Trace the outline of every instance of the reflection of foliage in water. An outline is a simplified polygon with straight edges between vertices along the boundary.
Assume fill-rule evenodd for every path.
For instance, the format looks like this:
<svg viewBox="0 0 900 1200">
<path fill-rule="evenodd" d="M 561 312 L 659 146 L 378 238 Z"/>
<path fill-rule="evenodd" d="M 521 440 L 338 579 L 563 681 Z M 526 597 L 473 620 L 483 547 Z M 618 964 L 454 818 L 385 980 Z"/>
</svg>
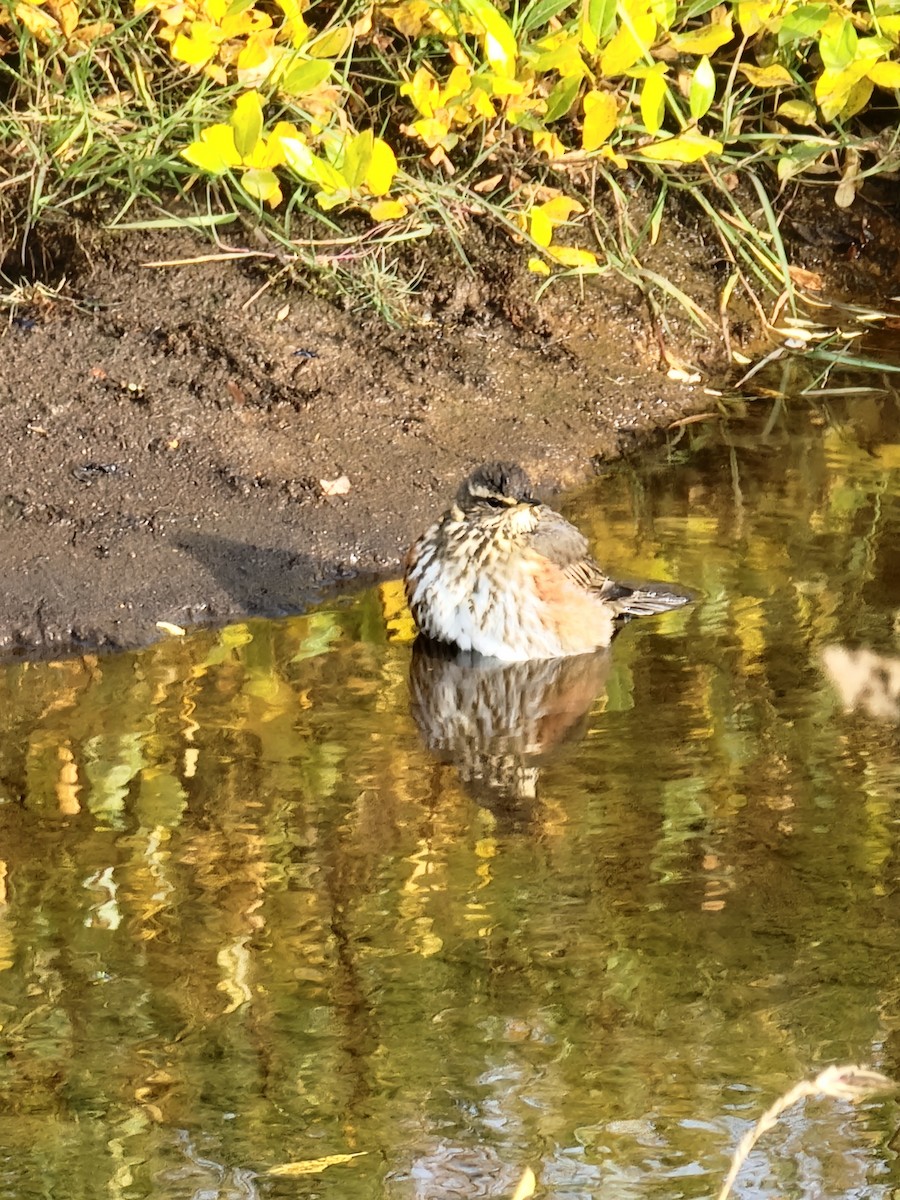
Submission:
<svg viewBox="0 0 900 1200">
<path fill-rule="evenodd" d="M 247 1169 L 360 1149 L 376 1152 L 325 1172 L 312 1189 L 320 1196 L 426 1195 L 428 1178 L 491 1176 L 500 1163 L 540 1162 L 547 1195 L 654 1196 L 707 1195 L 723 1174 L 734 1135 L 782 1087 L 827 1060 L 872 1059 L 897 1072 L 895 744 L 892 731 L 846 715 L 817 667 L 821 648 L 834 640 L 892 645 L 899 422 L 886 402 L 855 402 L 824 427 L 816 409 L 788 409 L 760 438 L 758 424 L 737 420 L 723 430 L 725 449 L 688 429 L 678 448 L 697 443 L 678 467 L 621 468 L 572 504 L 603 562 L 650 577 L 674 578 L 703 592 L 693 609 L 629 627 L 613 648 L 611 677 L 582 742 L 546 765 L 532 826 L 509 832 L 471 801 L 453 770 L 425 754 L 407 712 L 408 632 L 391 587 L 298 619 L 201 632 L 130 655 L 11 666 L 0 679 L 0 782 L 5 900 L 0 931 L 0 1015 L 6 1040 L 4 1135 L 21 1153 L 5 1175 L 26 1196 L 39 1180 L 58 1195 L 195 1194 L 203 1185 L 236 1194 Z M 872 1109 L 866 1146 L 846 1112 L 792 1120 L 774 1185 L 883 1196 L 898 1181 L 879 1148 L 884 1108 Z"/>
</svg>

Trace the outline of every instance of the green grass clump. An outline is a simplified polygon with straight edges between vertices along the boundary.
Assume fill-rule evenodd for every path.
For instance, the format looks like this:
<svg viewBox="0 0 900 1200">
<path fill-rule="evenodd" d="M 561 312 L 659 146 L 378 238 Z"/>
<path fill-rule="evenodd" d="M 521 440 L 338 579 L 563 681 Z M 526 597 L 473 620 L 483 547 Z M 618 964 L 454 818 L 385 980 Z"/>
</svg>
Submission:
<svg viewBox="0 0 900 1200">
<path fill-rule="evenodd" d="M 359 243 L 375 256 L 402 239 L 424 237 L 438 224 L 457 238 L 466 217 L 487 217 L 524 245 L 529 267 L 540 275 L 620 270 L 647 292 L 673 295 L 700 323 L 713 324 L 675 286 L 642 266 L 641 249 L 657 240 L 668 197 L 683 191 L 700 207 L 731 265 L 722 308 L 740 283 L 755 302 L 766 290 L 792 298 L 801 273 L 791 270 L 779 231 L 778 197 L 800 180 L 830 181 L 837 205 L 849 206 L 866 177 L 900 167 L 900 0 L 805 3 L 795 0 L 584 0 L 570 5 L 559 0 L 399 0 L 134 0 L 18 0 L 0 16 L 5 84 L 0 113 L 0 136 L 7 148 L 7 186 L 23 189 L 19 226 L 27 231 L 48 211 L 70 207 L 97 192 L 121 197 L 109 220 L 120 224 L 138 198 L 171 210 L 173 196 L 188 200 L 185 219 L 209 228 L 249 210 L 287 256 L 322 265 L 317 241 L 297 238 L 298 215 L 323 221 L 323 245 L 348 231 L 341 215 L 353 209 L 372 224 Z M 649 219 L 633 224 L 625 180 L 637 170 L 652 189 Z M 600 192 L 612 197 L 615 220 L 601 218 Z"/>
</svg>

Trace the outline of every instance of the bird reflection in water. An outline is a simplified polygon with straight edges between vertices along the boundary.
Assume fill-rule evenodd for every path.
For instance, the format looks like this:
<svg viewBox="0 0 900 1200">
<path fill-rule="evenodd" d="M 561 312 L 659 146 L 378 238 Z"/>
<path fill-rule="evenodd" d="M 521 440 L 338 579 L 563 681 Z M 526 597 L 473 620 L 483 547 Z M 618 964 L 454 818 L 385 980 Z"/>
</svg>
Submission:
<svg viewBox="0 0 900 1200">
<path fill-rule="evenodd" d="M 582 734 L 586 714 L 605 687 L 611 661 L 608 650 L 561 658 L 507 663 L 418 639 L 413 647 L 410 675 L 410 710 L 427 748 L 441 761 L 453 765 L 473 798 L 498 816 L 516 823 L 527 822 L 533 815 L 542 768 L 555 749 Z"/>
</svg>

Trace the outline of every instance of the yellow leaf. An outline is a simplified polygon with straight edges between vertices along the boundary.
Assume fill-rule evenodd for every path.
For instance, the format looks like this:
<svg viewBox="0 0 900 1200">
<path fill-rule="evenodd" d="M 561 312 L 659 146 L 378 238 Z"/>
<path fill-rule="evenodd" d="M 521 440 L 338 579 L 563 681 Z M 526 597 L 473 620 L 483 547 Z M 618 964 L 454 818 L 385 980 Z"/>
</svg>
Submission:
<svg viewBox="0 0 900 1200">
<path fill-rule="evenodd" d="M 392 21 L 399 32 L 410 38 L 418 38 L 429 15 L 431 7 L 427 0 L 405 0 L 407 2 L 393 6 L 380 7 L 380 13 Z"/>
<path fill-rule="evenodd" d="M 692 133 L 649 144 L 640 148 L 635 152 L 653 161 L 664 161 L 680 163 L 689 163 L 694 162 L 710 154 L 721 154 L 724 148 L 722 143 L 714 139 L 698 133 Z"/>
<path fill-rule="evenodd" d="M 867 75 L 877 86 L 888 89 L 900 89 L 900 62 L 894 61 L 884 61 L 874 63 L 867 69 Z"/>
<path fill-rule="evenodd" d="M 305 43 L 309 36 L 309 28 L 302 16 L 304 5 L 302 0 L 275 0 L 285 15 L 285 19 L 282 25 L 282 30 L 288 34 L 292 48 L 298 49 Z"/>
<path fill-rule="evenodd" d="M 616 101 L 611 93 L 603 91 L 591 91 L 586 94 L 583 101 L 584 119 L 582 134 L 582 148 L 588 152 L 596 150 L 605 142 L 616 127 L 618 112 Z"/>
<path fill-rule="evenodd" d="M 510 25 L 499 9 L 489 0 L 460 0 L 460 5 L 475 21 L 482 29 L 484 38 L 485 54 L 491 66 L 504 76 L 511 78 L 515 77 L 518 47 L 515 35 Z"/>
<path fill-rule="evenodd" d="M 250 161 L 247 165 L 251 167 L 271 170 L 282 165 L 286 162 L 283 144 L 284 139 L 299 137 L 298 131 L 291 122 L 278 122 L 267 138 L 261 138 L 254 150 Z"/>
<path fill-rule="evenodd" d="M 681 53 L 700 55 L 707 55 L 711 54 L 724 45 L 733 40 L 734 36 L 730 19 L 725 22 L 714 22 L 700 28 L 681 34 L 670 34 L 670 40 L 673 46 Z"/>
<path fill-rule="evenodd" d="M 555 133 L 545 130 L 535 130 L 532 134 L 533 142 L 536 150 L 540 153 L 546 154 L 550 160 L 562 158 L 566 152 L 566 147 Z"/>
<path fill-rule="evenodd" d="M 517 80 L 498 75 L 493 75 L 490 80 L 491 94 L 497 97 L 518 96 L 523 94 L 525 89 L 523 83 Z"/>
<path fill-rule="evenodd" d="M 31 4 L 19 2 L 15 9 L 15 15 L 31 34 L 41 41 L 48 42 L 54 38 L 61 36 L 62 31 L 59 24 L 53 17 Z"/>
<path fill-rule="evenodd" d="M 785 67 L 775 64 L 762 68 L 748 64 L 741 63 L 738 68 L 755 87 L 793 86 L 795 81 Z"/>
<path fill-rule="evenodd" d="M 604 145 L 600 150 L 600 157 L 609 160 L 620 170 L 627 170 L 628 166 L 627 159 L 622 154 L 615 151 L 608 145 Z"/>
<path fill-rule="evenodd" d="M 225 69 L 220 65 L 214 62 L 211 62 L 202 67 L 202 72 L 205 76 L 213 81 L 217 86 L 224 87 L 227 82 L 227 75 Z"/>
<path fill-rule="evenodd" d="M 540 206 L 531 210 L 530 217 L 530 235 L 534 242 L 543 247 L 549 246 L 552 239 L 553 223 Z"/>
<path fill-rule="evenodd" d="M 368 1152 L 359 1152 L 346 1154 L 337 1154 L 316 1159 L 283 1164 L 271 1168 L 265 1173 L 270 1176 L 292 1178 L 319 1173 L 332 1166 L 345 1163 L 357 1157 L 364 1156 Z"/>
<path fill-rule="evenodd" d="M 216 26 L 203 22 L 195 22 L 190 28 L 190 36 L 179 32 L 172 45 L 172 54 L 175 59 L 193 67 L 200 67 L 216 55 L 219 43 L 223 40 L 221 32 Z"/>
<path fill-rule="evenodd" d="M 236 148 L 233 126 L 224 124 L 218 124 L 201 131 L 200 140 L 193 143 L 181 152 L 181 157 L 193 165 L 213 174 L 222 174 L 230 168 L 240 165 L 241 157 Z"/>
<path fill-rule="evenodd" d="M 63 34 L 67 39 L 71 36 L 78 24 L 79 14 L 77 5 L 71 0 L 67 0 L 63 3 L 48 5 L 60 25 Z"/>
<path fill-rule="evenodd" d="M 882 35 L 886 37 L 896 45 L 900 39 L 900 15 L 892 14 L 886 14 L 878 16 L 878 24 Z"/>
<path fill-rule="evenodd" d="M 219 23 L 221 29 L 226 39 L 231 39 L 270 29 L 272 25 L 272 20 L 268 14 L 262 13 L 253 7 L 234 12 L 227 12 Z"/>
<path fill-rule="evenodd" d="M 661 70 L 655 69 L 647 73 L 640 97 L 640 110 L 644 125 L 648 133 L 655 135 L 661 127 L 665 109 L 665 97 L 668 89 L 668 85 L 665 78 L 665 64 L 656 64 Z"/>
<path fill-rule="evenodd" d="M 842 120 L 848 120 L 863 110 L 868 104 L 875 86 L 870 78 L 866 77 L 857 82 L 850 90 L 840 111 L 839 115 Z"/>
<path fill-rule="evenodd" d="M 399 200 L 382 200 L 372 205 L 369 211 L 370 216 L 377 222 L 395 220 L 406 216 L 408 211 L 406 204 Z"/>
<path fill-rule="evenodd" d="M 631 27 L 623 23 L 603 51 L 600 62 L 600 68 L 603 75 L 609 77 L 620 75 L 649 53 L 649 48 L 656 36 L 657 24 L 655 17 L 648 11 L 634 13 L 631 18 Z"/>
<path fill-rule="evenodd" d="M 550 274 L 551 270 L 548 264 L 538 257 L 529 257 L 527 265 L 528 269 L 534 273 L 546 276 Z"/>
<path fill-rule="evenodd" d="M 584 212 L 584 207 L 579 201 L 567 196 L 562 195 L 554 197 L 539 207 L 555 226 L 566 221 L 573 215 Z"/>
<path fill-rule="evenodd" d="M 375 138 L 372 149 L 371 159 L 365 177 L 365 182 L 370 193 L 375 196 L 383 196 L 388 193 L 396 175 L 398 167 L 396 157 L 393 150 L 387 142 L 380 138 Z M 405 211 L 398 215 L 405 215 Z"/>
<path fill-rule="evenodd" d="M 601 269 L 596 257 L 591 251 L 573 247 L 560 246 L 548 248 L 548 253 L 563 265 L 578 270 L 584 274 L 599 274 Z"/>
<path fill-rule="evenodd" d="M 116 28 L 112 22 L 104 21 L 98 21 L 78 26 L 72 36 L 71 41 L 73 45 L 87 47 L 98 38 L 106 36 Z"/>
<path fill-rule="evenodd" d="M 480 88 L 474 88 L 469 101 L 475 114 L 482 116 L 487 120 L 492 120 L 496 115 L 494 107 L 488 94 Z"/>
<path fill-rule="evenodd" d="M 244 172 L 241 178 L 242 187 L 250 195 L 268 204 L 273 208 L 280 204 L 283 198 L 277 177 L 271 170 L 259 169 L 254 168 Z"/>
<path fill-rule="evenodd" d="M 784 119 L 792 121 L 800 125 L 809 125 L 814 123 L 816 118 L 816 108 L 807 102 L 799 100 L 790 100 L 780 105 L 776 113 Z"/>
<path fill-rule="evenodd" d="M 866 63 L 852 63 L 842 70 L 828 69 L 824 70 L 815 83 L 815 97 L 823 118 L 828 121 L 833 120 L 842 112 L 851 92 L 866 71 Z"/>
<path fill-rule="evenodd" d="M 456 144 L 459 138 L 455 135 L 449 135 L 449 128 L 446 122 L 436 119 L 424 118 L 416 122 L 410 127 L 425 143 L 430 150 L 439 146 L 445 149 L 452 149 Z"/>
<path fill-rule="evenodd" d="M 352 29 L 348 26 L 339 26 L 334 29 L 326 31 L 311 41 L 306 46 L 306 51 L 312 58 L 338 58 L 345 52 L 352 40 Z"/>
<path fill-rule="evenodd" d="M 440 99 L 440 88 L 437 81 L 428 69 L 421 66 L 415 73 L 412 79 L 400 87 L 400 93 L 410 98 L 414 106 L 423 117 L 432 118 Z"/>
<path fill-rule="evenodd" d="M 267 30 L 250 34 L 237 57 L 236 65 L 239 82 L 244 86 L 252 86 L 264 83 L 275 70 L 279 64 L 290 56 L 290 52 L 284 47 L 275 45 L 275 31 Z"/>
<path fill-rule="evenodd" d="M 464 64 L 457 64 L 452 69 L 446 83 L 440 91 L 440 103 L 445 106 L 449 100 L 465 95 L 470 89 L 472 85 L 472 71 L 471 66 L 468 62 Z"/>
<path fill-rule="evenodd" d="M 767 25 L 779 6 L 781 0 L 740 0 L 736 5 L 738 23 L 746 36 L 751 37 Z"/>
</svg>

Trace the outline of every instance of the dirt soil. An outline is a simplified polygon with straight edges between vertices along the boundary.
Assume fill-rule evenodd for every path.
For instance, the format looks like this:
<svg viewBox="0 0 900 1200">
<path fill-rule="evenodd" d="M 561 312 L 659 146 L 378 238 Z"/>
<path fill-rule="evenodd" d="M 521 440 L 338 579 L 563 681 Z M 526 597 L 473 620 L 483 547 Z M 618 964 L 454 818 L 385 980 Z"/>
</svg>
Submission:
<svg viewBox="0 0 900 1200">
<path fill-rule="evenodd" d="M 48 291 L 20 287 L 3 328 L 0 361 L 0 507 L 6 567 L 0 618 L 0 652 L 30 654 L 137 645 L 158 636 L 157 621 L 187 624 L 296 612 L 342 580 L 397 574 L 407 545 L 443 508 L 463 475 L 477 462 L 498 457 L 522 462 L 546 493 L 582 480 L 605 462 L 710 402 L 701 385 L 673 382 L 660 367 L 660 348 L 641 298 L 608 276 L 551 288 L 535 303 L 537 283 L 488 246 L 471 272 L 439 260 L 427 265 L 416 295 L 417 323 L 399 330 L 339 309 L 301 287 L 269 282 L 254 260 L 147 266 L 156 261 L 208 257 L 212 246 L 181 232 L 91 237 L 86 250 L 70 232 L 43 272 Z M 706 290 L 713 313 L 715 280 L 702 247 L 687 240 L 673 254 L 698 263 L 690 291 Z M 668 346 L 703 367 L 704 347 L 678 321 L 667 330 Z"/>
</svg>

